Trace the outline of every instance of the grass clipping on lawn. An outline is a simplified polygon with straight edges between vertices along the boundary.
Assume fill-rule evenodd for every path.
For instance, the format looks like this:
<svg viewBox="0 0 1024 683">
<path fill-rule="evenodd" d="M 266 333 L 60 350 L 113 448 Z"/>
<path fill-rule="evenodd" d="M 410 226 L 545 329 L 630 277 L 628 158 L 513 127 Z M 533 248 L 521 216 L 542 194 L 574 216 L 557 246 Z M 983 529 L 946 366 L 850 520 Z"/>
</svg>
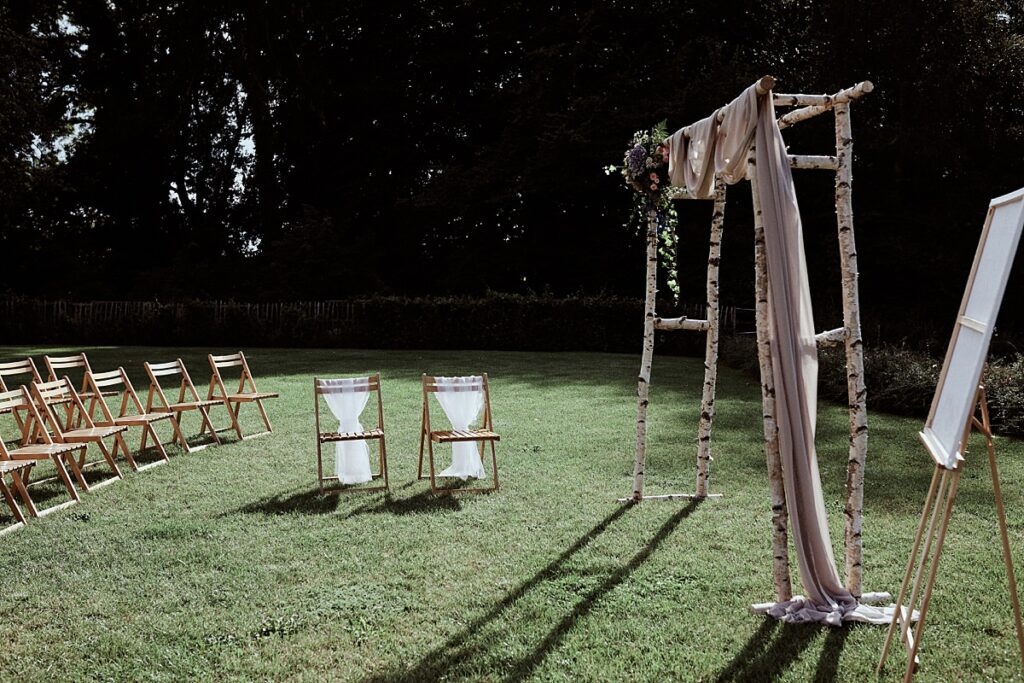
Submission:
<svg viewBox="0 0 1024 683">
<path fill-rule="evenodd" d="M 721 368 L 714 429 L 711 491 L 725 493 L 721 500 L 619 506 L 614 500 L 630 492 L 637 357 L 629 354 L 288 350 L 248 350 L 260 389 L 282 393 L 268 404 L 275 435 L 185 455 L 171 448 L 172 462 L 86 496 L 84 502 L 1 538 L 0 680 L 297 680 L 417 681 L 432 680 L 870 680 L 886 631 L 872 626 L 790 627 L 746 613 L 748 604 L 772 599 L 768 482 L 762 448 L 760 393 L 755 379 Z M 931 608 L 919 680 L 1021 679 L 987 466 L 977 454 L 968 458 Z M 435 497 L 415 478 L 420 416 L 420 373 L 460 374 L 490 372 L 502 491 L 494 496 Z M 316 494 L 311 378 L 364 374 L 381 370 L 392 493 L 321 497 Z M 921 421 L 872 413 L 865 491 L 865 590 L 897 591 L 931 472 L 930 460 L 915 439 Z M 651 390 L 647 491 L 652 493 L 692 490 L 703 367 L 696 359 L 658 357 Z M 840 543 L 848 429 L 845 409 L 823 403 L 818 414 L 818 450 L 833 542 Z M 144 387 L 142 361 L 183 358 L 198 386 L 208 379 L 205 350 L 107 347 L 87 351 L 97 371 L 124 365 L 138 388 Z M 1024 558 L 1021 442 L 997 440 L 1014 553 Z M 56 350 L 20 347 L 4 349 L 3 359 Z M 244 406 L 243 430 L 257 430 L 255 409 Z M 182 425 L 187 437 L 198 432 L 197 417 L 189 414 Z M 882 680 L 896 680 L 903 668 L 896 659 Z M 35 495 L 42 502 L 61 491 L 43 486 Z M 222 407 L 211 413 L 218 427 L 228 423 Z"/>
</svg>

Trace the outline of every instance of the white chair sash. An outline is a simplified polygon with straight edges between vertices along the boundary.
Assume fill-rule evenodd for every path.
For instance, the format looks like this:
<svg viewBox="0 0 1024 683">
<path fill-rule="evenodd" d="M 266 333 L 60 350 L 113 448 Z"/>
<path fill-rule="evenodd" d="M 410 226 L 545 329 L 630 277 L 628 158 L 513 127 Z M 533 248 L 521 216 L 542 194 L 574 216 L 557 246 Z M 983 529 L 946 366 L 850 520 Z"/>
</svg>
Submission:
<svg viewBox="0 0 1024 683">
<path fill-rule="evenodd" d="M 454 430 L 468 430 L 479 415 L 483 405 L 482 376 L 468 376 L 466 377 L 436 377 L 437 392 L 435 396 Z M 485 478 L 486 475 L 479 452 L 478 442 L 454 442 L 452 465 L 436 475 L 442 477 L 457 477 L 463 480 L 470 478 Z"/>
<path fill-rule="evenodd" d="M 369 393 L 366 384 L 366 378 L 323 380 L 323 384 L 341 388 L 341 392 L 322 394 L 335 418 L 339 420 L 338 433 L 348 433 L 364 431 L 359 419 L 368 401 Z M 342 484 L 355 484 L 369 482 L 372 478 L 369 460 L 369 448 L 365 440 L 336 442 L 335 472 Z"/>
</svg>

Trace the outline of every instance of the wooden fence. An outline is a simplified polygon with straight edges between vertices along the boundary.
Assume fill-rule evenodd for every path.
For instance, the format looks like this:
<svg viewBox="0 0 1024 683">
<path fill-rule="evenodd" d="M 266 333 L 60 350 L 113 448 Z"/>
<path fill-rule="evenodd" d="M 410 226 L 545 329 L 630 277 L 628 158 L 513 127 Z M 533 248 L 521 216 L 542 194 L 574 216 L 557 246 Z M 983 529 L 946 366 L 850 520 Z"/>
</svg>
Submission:
<svg viewBox="0 0 1024 683">
<path fill-rule="evenodd" d="M 365 299 L 258 303 L 192 300 L 170 302 L 150 301 L 90 301 L 48 300 L 14 296 L 0 297 L 0 343 L 202 345 L 206 344 L 370 348 L 487 348 L 513 350 L 581 350 L 633 352 L 643 310 L 638 300 L 621 297 L 531 297 L 495 294 L 482 297 L 373 297 Z M 668 353 L 700 353 L 704 343 L 702 334 L 659 336 L 659 348 Z M 664 315 L 705 318 L 704 303 L 671 305 L 664 301 Z M 737 333 L 737 309 L 723 306 L 720 315 L 723 334 Z"/>
<path fill-rule="evenodd" d="M 219 324 L 239 316 L 271 325 L 290 318 L 297 318 L 334 324 L 353 322 L 359 303 L 341 300 L 262 303 L 247 303 L 228 301 L 195 301 L 168 303 L 156 301 L 102 301 L 76 302 L 65 300 L 44 300 L 19 297 L 0 298 L 0 315 L 7 321 L 25 318 L 47 325 L 69 324 L 78 325 L 130 322 L 158 318 L 180 321 L 196 317 L 197 312 Z"/>
</svg>

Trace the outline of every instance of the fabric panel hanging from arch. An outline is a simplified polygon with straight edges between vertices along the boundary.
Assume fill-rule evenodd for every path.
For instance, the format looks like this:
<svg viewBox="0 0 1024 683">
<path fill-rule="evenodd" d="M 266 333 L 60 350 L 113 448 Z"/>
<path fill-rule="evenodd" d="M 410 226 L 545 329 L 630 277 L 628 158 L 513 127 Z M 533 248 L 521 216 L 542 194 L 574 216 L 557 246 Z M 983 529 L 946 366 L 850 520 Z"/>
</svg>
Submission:
<svg viewBox="0 0 1024 683">
<path fill-rule="evenodd" d="M 755 145 L 757 183 L 765 234 L 768 277 L 769 322 L 778 432 L 786 500 L 802 585 L 806 594 L 775 605 L 768 614 L 790 622 L 824 622 L 838 627 L 843 621 L 890 622 L 890 613 L 863 605 L 844 587 L 835 565 L 814 445 L 817 395 L 817 350 L 799 210 L 785 146 L 775 116 L 771 93 L 758 97 L 756 83 L 745 90 L 738 98 L 709 117 L 674 133 L 666 142 L 669 149 L 669 172 L 673 185 L 685 186 L 693 197 L 710 198 L 716 173 L 731 185 L 748 177 L 748 151 Z"/>
</svg>

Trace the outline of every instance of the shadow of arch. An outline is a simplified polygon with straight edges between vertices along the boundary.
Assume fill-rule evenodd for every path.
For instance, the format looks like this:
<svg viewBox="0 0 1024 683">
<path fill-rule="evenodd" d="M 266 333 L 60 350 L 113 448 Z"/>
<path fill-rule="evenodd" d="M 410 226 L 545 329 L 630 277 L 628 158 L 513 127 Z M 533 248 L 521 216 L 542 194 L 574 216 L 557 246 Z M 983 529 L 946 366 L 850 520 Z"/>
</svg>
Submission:
<svg viewBox="0 0 1024 683">
<path fill-rule="evenodd" d="M 763 622 L 728 666 L 715 677 L 715 683 L 726 683 L 732 681 L 774 681 L 782 676 L 790 664 L 796 660 L 823 631 L 827 633 L 822 651 L 818 659 L 814 681 L 818 683 L 829 683 L 837 679 L 839 657 L 851 627 L 847 625 L 837 628 L 812 624 L 788 624 L 766 616 Z"/>
<path fill-rule="evenodd" d="M 566 563 L 631 509 L 632 505 L 619 506 L 557 557 L 505 596 L 488 611 L 408 668 L 368 677 L 364 681 L 376 683 L 393 683 L 458 678 L 464 674 L 458 669 L 475 656 L 488 653 L 493 646 L 480 642 L 478 633 L 537 587 L 560 576 Z M 578 621 L 590 613 L 603 596 L 623 582 L 656 551 L 658 547 L 699 505 L 701 501 L 693 501 L 676 513 L 659 528 L 655 535 L 626 565 L 619 568 L 574 606 L 570 613 L 557 623 L 531 652 L 513 665 L 506 679 L 516 681 L 529 677 L 550 652 L 557 647 Z"/>
</svg>

